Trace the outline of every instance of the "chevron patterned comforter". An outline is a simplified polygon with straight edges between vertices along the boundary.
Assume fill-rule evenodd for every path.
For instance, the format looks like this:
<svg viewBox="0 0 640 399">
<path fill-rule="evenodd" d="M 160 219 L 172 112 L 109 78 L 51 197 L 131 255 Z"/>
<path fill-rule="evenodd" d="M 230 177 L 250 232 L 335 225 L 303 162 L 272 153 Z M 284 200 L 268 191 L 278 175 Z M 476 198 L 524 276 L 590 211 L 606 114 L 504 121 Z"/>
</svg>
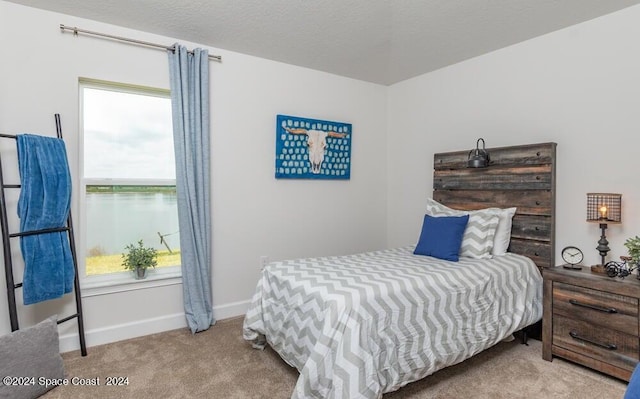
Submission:
<svg viewBox="0 0 640 399">
<path fill-rule="evenodd" d="M 536 265 L 528 258 L 513 254 L 483 260 L 463 258 L 458 262 L 443 261 L 430 257 L 413 255 L 413 246 L 346 256 L 312 258 L 270 263 L 264 270 L 244 321 L 243 336 L 257 347 L 264 347 L 265 341 L 288 363 L 301 373 L 291 398 L 377 398 L 443 368 L 460 362 L 494 345 L 512 333 L 541 319 L 542 313 L 542 279 Z"/>
</svg>

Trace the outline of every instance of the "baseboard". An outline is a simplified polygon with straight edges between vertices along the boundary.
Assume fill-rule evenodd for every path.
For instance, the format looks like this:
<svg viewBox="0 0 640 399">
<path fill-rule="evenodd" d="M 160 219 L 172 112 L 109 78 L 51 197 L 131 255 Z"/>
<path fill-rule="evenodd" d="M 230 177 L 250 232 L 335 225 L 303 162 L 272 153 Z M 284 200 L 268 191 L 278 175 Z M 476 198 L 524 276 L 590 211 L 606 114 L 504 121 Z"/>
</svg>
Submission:
<svg viewBox="0 0 640 399">
<path fill-rule="evenodd" d="M 213 313 L 216 320 L 221 320 L 242 315 L 246 314 L 250 304 L 250 300 L 235 302 L 219 306 L 215 306 L 213 309 Z"/>
<path fill-rule="evenodd" d="M 187 327 L 184 312 L 127 323 L 89 330 L 85 330 L 85 341 L 88 348 L 95 346 L 142 336 Z M 250 301 L 247 300 L 214 307 L 213 309 L 215 320 L 220 320 L 234 317 L 244 315 L 249 307 Z M 60 336 L 60 352 L 63 353 L 80 349 L 79 341 L 77 333 Z"/>
</svg>

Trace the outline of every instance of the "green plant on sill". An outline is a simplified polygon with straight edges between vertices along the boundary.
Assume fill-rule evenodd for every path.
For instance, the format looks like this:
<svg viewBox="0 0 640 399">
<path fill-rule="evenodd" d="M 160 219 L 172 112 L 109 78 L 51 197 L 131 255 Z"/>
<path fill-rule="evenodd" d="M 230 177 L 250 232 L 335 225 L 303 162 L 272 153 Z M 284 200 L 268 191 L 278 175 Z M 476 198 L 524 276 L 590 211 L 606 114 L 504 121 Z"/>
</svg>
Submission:
<svg viewBox="0 0 640 399">
<path fill-rule="evenodd" d="M 624 244 L 628 251 L 629 256 L 631 257 L 633 262 L 637 264 L 640 262 L 640 238 L 639 236 L 635 236 L 635 237 L 627 239 Z"/>
<path fill-rule="evenodd" d="M 157 250 L 151 247 L 144 247 L 143 240 L 138 240 L 137 246 L 133 244 L 129 244 L 124 249 L 128 251 L 126 254 L 122 253 L 122 266 L 127 270 L 135 271 L 139 269 L 145 270 L 150 267 L 155 267 L 157 264 Z"/>
</svg>

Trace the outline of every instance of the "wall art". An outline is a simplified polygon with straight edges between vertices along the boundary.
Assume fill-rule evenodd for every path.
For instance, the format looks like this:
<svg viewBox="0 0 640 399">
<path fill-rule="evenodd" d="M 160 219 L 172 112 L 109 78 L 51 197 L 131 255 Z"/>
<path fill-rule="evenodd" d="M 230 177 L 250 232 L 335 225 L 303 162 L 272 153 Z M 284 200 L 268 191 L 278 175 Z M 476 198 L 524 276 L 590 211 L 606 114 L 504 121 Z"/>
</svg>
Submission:
<svg viewBox="0 0 640 399">
<path fill-rule="evenodd" d="M 350 179 L 352 128 L 351 124 L 283 115 L 277 115 L 276 130 L 275 178 L 312 179 Z"/>
</svg>

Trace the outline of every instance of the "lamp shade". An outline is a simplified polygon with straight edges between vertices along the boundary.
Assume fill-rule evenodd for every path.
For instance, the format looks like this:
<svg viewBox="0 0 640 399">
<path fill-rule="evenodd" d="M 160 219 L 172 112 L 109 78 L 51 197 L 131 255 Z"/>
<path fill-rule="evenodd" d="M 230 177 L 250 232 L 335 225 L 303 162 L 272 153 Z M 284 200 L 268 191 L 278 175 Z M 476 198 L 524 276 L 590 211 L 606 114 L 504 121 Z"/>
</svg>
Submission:
<svg viewBox="0 0 640 399">
<path fill-rule="evenodd" d="M 587 221 L 590 222 L 614 224 L 617 223 L 621 223 L 621 194 L 607 193 L 587 193 Z"/>
</svg>

